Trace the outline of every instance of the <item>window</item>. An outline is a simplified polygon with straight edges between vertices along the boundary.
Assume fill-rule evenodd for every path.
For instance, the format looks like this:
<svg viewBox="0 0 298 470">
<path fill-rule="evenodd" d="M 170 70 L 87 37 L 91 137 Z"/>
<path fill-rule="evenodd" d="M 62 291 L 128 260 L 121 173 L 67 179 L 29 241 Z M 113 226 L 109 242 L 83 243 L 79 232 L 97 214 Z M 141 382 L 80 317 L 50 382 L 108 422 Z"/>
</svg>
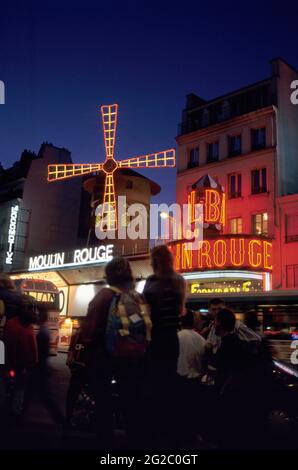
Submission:
<svg viewBox="0 0 298 470">
<path fill-rule="evenodd" d="M 133 187 L 133 181 L 131 180 L 127 180 L 126 183 L 126 189 L 132 189 Z"/>
<path fill-rule="evenodd" d="M 241 135 L 234 135 L 236 136 L 231 136 L 227 139 L 229 139 L 229 157 L 240 155 L 242 151 L 241 139 Z"/>
<path fill-rule="evenodd" d="M 251 131 L 251 146 L 252 150 L 256 150 L 265 148 L 266 146 L 266 129 L 264 126 L 263 128 L 253 129 Z"/>
<path fill-rule="evenodd" d="M 226 119 L 230 118 L 230 104 L 226 99 L 222 104 L 222 115 L 221 115 L 223 120 Z"/>
<path fill-rule="evenodd" d="M 218 161 L 219 155 L 219 144 L 218 142 L 214 142 L 212 143 L 208 143 L 207 146 L 207 163 L 210 163 Z"/>
<path fill-rule="evenodd" d="M 229 198 L 231 199 L 241 197 L 241 174 L 233 174 L 229 175 Z"/>
<path fill-rule="evenodd" d="M 287 265 L 286 268 L 286 284 L 288 288 L 297 288 L 298 286 L 298 265 L 296 264 L 292 265 Z"/>
<path fill-rule="evenodd" d="M 266 168 L 264 168 L 257 170 L 253 170 L 251 173 L 251 190 L 252 194 L 262 193 L 263 192 L 267 192 L 267 181 Z"/>
<path fill-rule="evenodd" d="M 264 213 L 254 214 L 252 218 L 253 232 L 255 235 L 259 235 L 268 236 L 268 214 L 269 213 L 265 212 Z"/>
<path fill-rule="evenodd" d="M 298 214 L 296 215 L 288 215 L 286 218 L 286 242 L 289 242 L 298 241 Z"/>
<path fill-rule="evenodd" d="M 188 168 L 191 168 L 199 166 L 199 147 L 198 147 L 191 149 L 189 153 L 189 157 Z"/>
<path fill-rule="evenodd" d="M 241 217 L 237 217 L 237 218 L 230 219 L 230 233 L 233 234 L 241 234 L 242 232 L 242 219 Z"/>
<path fill-rule="evenodd" d="M 202 115 L 202 127 L 204 127 L 209 125 L 209 111 L 206 109 L 204 109 Z"/>
</svg>

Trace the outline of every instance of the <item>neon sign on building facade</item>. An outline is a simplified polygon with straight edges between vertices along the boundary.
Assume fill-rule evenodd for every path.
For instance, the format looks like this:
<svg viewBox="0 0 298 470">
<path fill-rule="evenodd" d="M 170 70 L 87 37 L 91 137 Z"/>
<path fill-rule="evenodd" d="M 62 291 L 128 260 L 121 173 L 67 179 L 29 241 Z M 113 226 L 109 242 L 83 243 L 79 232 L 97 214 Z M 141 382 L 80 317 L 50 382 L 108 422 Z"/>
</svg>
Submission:
<svg viewBox="0 0 298 470">
<path fill-rule="evenodd" d="M 272 243 L 268 238 L 245 234 L 237 234 L 223 235 L 222 230 L 225 225 L 226 213 L 226 201 L 224 189 L 219 183 L 208 174 L 205 174 L 195 183 L 189 187 L 188 199 L 188 217 L 191 224 L 195 222 L 195 204 L 201 204 L 203 207 L 203 236 L 194 250 L 190 242 L 184 239 L 174 241 L 168 244 L 174 256 L 175 269 L 181 272 L 202 271 L 224 271 L 228 269 L 237 270 L 247 269 L 251 271 L 262 271 L 265 273 L 271 273 L 273 268 L 272 251 Z M 247 284 L 246 287 L 238 286 L 240 290 L 247 288 Z"/>
<path fill-rule="evenodd" d="M 196 221 L 195 216 L 195 204 L 203 204 L 204 208 L 204 212 L 203 219 L 204 224 L 208 224 L 216 225 L 217 229 L 221 229 L 225 223 L 225 193 L 218 190 L 210 188 L 206 188 L 201 196 L 197 196 L 197 191 L 193 190 L 189 193 L 188 197 L 189 211 L 189 222 L 193 223 Z"/>
<path fill-rule="evenodd" d="M 173 253 L 175 261 L 175 267 L 177 271 L 207 270 L 228 269 L 226 268 L 241 269 L 245 268 L 270 272 L 272 271 L 272 242 L 266 239 L 257 238 L 252 236 L 233 236 L 229 235 L 220 237 L 207 239 L 200 242 L 198 250 L 189 249 L 189 242 L 180 242 L 169 245 Z"/>
<path fill-rule="evenodd" d="M 110 244 L 111 245 L 101 245 L 94 247 L 78 249 L 70 253 L 61 252 L 59 253 L 43 254 L 29 258 L 29 267 L 28 271 L 39 271 L 49 269 L 74 267 L 88 265 L 105 263 L 111 260 L 113 256 L 114 245 Z"/>
<path fill-rule="evenodd" d="M 12 265 L 14 253 L 14 248 L 16 236 L 17 219 L 18 217 L 19 207 L 20 206 L 16 205 L 11 207 L 9 224 L 7 242 L 7 247 L 6 258 L 5 263 L 8 265 Z"/>
</svg>

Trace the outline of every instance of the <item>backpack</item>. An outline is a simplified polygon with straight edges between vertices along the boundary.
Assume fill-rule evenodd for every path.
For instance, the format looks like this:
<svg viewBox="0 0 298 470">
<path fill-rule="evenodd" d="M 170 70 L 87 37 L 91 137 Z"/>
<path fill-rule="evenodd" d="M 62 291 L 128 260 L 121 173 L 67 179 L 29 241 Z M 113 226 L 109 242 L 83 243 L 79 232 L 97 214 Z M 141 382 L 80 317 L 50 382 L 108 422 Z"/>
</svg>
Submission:
<svg viewBox="0 0 298 470">
<path fill-rule="evenodd" d="M 148 344 L 151 339 L 151 330 L 152 324 L 150 318 L 148 305 L 144 303 L 143 299 L 138 293 L 131 291 L 127 293 L 115 288 L 110 288 L 116 293 L 110 305 L 107 321 L 105 335 L 105 347 L 108 354 L 113 358 L 120 358 L 128 360 L 137 361 L 142 360 L 145 356 Z"/>
</svg>

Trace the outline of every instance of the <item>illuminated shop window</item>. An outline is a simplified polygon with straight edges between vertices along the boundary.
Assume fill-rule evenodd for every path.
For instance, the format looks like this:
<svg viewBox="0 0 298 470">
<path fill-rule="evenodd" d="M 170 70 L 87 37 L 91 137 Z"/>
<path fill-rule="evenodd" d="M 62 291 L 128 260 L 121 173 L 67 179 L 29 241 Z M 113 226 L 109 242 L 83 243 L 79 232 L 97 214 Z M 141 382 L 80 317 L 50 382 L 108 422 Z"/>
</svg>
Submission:
<svg viewBox="0 0 298 470">
<path fill-rule="evenodd" d="M 228 140 L 229 148 L 229 157 L 234 157 L 232 156 L 240 155 L 242 152 L 242 148 L 241 135 L 235 135 L 233 136 L 229 136 Z"/>
<path fill-rule="evenodd" d="M 286 242 L 291 242 L 298 241 L 298 214 L 294 214 L 296 215 L 288 215 L 286 218 Z"/>
<path fill-rule="evenodd" d="M 242 185 L 241 174 L 230 174 L 228 180 L 229 178 L 229 199 L 241 197 L 241 187 Z"/>
<path fill-rule="evenodd" d="M 265 212 L 264 213 L 254 214 L 252 217 L 252 221 L 253 233 L 257 235 L 269 236 L 268 235 L 268 214 L 269 213 Z"/>
<path fill-rule="evenodd" d="M 260 128 L 254 129 L 251 130 L 251 147 L 252 151 L 262 149 L 266 147 L 266 128 L 264 127 Z"/>
<path fill-rule="evenodd" d="M 191 168 L 199 166 L 199 148 L 198 146 L 196 147 L 191 149 L 189 153 L 189 157 L 188 168 Z"/>
<path fill-rule="evenodd" d="M 253 170 L 251 173 L 251 190 L 252 194 L 262 193 L 263 192 L 267 192 L 267 173 L 266 168 L 262 168 L 262 169 Z"/>
<path fill-rule="evenodd" d="M 216 142 L 208 143 L 207 146 L 207 163 L 210 163 L 218 161 L 219 157 L 219 143 L 218 141 Z"/>
<path fill-rule="evenodd" d="M 286 268 L 286 279 L 287 287 L 290 288 L 297 288 L 298 286 L 298 265 L 296 264 L 292 265 L 287 265 Z"/>
<path fill-rule="evenodd" d="M 237 218 L 230 219 L 230 233 L 233 234 L 241 234 L 242 232 L 242 219 L 241 217 L 237 217 Z"/>
</svg>

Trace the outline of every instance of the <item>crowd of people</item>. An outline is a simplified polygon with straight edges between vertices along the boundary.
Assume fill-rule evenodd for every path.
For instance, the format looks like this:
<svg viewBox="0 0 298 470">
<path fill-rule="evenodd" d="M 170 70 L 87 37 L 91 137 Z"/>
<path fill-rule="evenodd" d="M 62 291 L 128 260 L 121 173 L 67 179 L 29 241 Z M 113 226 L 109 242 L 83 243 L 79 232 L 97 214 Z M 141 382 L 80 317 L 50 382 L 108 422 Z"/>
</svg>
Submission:
<svg viewBox="0 0 298 470">
<path fill-rule="evenodd" d="M 63 427 L 85 425 L 90 426 L 96 435 L 99 449 L 116 447 L 115 429 L 121 419 L 126 433 L 127 445 L 131 448 L 180 448 L 198 445 L 198 440 L 205 440 L 207 444 L 227 448 L 241 447 L 251 434 L 252 426 L 260 428 L 261 407 L 257 407 L 255 397 L 260 401 L 260 387 L 266 395 L 266 369 L 270 363 L 270 354 L 257 330 L 258 324 L 256 312 L 248 312 L 243 322 L 237 320 L 234 314 L 220 298 L 210 299 L 208 314 L 204 315 L 186 308 L 185 280 L 174 270 L 172 253 L 164 244 L 152 249 L 151 256 L 153 273 L 147 280 L 142 294 L 136 293 L 133 273 L 128 260 L 121 257 L 112 259 L 105 267 L 107 287 L 102 288 L 90 303 L 86 316 L 78 333 L 73 337 L 67 359 L 71 374 L 64 417 L 53 397 L 49 383 L 49 335 L 46 309 L 35 304 L 18 293 L 9 277 L 2 275 L 0 282 L 0 321 L 6 349 L 6 363 L 1 372 L 2 384 L 7 374 L 14 374 L 14 388 L 10 401 L 12 416 L 22 417 L 27 411 L 33 395 L 37 393 L 56 424 Z M 33 324 L 38 324 L 39 328 L 34 330 Z"/>
</svg>

